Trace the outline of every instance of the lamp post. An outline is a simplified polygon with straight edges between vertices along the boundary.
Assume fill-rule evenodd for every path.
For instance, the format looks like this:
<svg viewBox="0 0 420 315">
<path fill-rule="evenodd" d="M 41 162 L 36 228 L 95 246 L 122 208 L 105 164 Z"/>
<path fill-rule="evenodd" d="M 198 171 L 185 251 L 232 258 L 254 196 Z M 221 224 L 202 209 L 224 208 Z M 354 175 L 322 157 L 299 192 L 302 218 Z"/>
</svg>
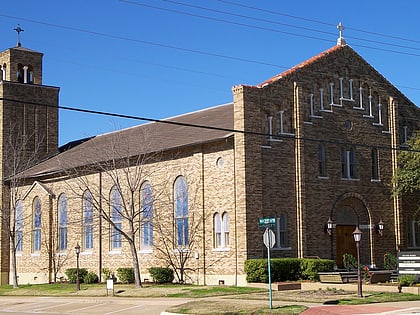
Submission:
<svg viewBox="0 0 420 315">
<path fill-rule="evenodd" d="M 363 297 L 362 292 L 361 269 L 360 271 L 360 243 L 362 235 L 362 233 L 358 227 L 357 225 L 356 228 L 353 233 L 354 240 L 356 244 L 357 254 L 357 271 L 358 291 L 358 297 Z"/>
<path fill-rule="evenodd" d="M 78 242 L 76 246 L 75 245 L 76 261 L 76 290 L 79 291 L 80 289 L 79 269 L 79 262 L 80 246 Z"/>
</svg>

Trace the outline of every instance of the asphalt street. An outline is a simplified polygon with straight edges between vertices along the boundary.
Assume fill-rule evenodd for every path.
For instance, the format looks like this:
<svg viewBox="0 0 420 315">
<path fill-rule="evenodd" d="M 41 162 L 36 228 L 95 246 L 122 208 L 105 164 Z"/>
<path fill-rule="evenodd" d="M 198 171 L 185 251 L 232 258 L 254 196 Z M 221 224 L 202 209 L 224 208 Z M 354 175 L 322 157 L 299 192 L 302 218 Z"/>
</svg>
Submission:
<svg viewBox="0 0 420 315">
<path fill-rule="evenodd" d="M 99 314 L 103 315 L 110 314 L 120 314 L 129 315 L 133 314 L 140 315 L 158 315 L 170 306 L 185 303 L 189 299 L 178 299 L 174 298 L 168 299 L 147 299 L 139 298 L 89 297 L 22 297 L 16 296 L 10 297 L 2 296 L 0 299 L 0 314 L 18 314 L 57 315 L 78 314 L 82 315 L 86 314 L 93 315 Z"/>
</svg>

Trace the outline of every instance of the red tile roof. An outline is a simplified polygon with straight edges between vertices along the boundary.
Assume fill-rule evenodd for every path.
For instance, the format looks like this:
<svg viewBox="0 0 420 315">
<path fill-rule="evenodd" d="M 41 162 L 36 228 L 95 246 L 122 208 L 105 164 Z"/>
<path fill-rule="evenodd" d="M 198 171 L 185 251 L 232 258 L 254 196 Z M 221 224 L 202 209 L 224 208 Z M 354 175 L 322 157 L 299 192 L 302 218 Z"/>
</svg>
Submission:
<svg viewBox="0 0 420 315">
<path fill-rule="evenodd" d="M 272 83 L 289 75 L 299 69 L 303 68 L 320 59 L 346 46 L 336 45 L 325 51 L 311 58 L 310 58 L 303 62 L 269 79 L 255 86 L 260 88 L 264 86 Z"/>
</svg>

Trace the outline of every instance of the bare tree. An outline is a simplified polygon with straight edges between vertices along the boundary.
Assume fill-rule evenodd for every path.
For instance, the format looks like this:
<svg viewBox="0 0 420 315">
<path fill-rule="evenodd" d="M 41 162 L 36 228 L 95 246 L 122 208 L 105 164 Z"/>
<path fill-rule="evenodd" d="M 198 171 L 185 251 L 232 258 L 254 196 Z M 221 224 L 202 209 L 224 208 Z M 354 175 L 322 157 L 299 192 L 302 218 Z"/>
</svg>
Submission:
<svg viewBox="0 0 420 315">
<path fill-rule="evenodd" d="M 174 196 L 167 195 L 169 204 L 174 203 L 170 211 L 156 211 L 153 223 L 153 227 L 155 231 L 159 236 L 159 241 L 154 243 L 154 249 L 157 253 L 156 256 L 168 266 L 173 269 L 178 282 L 183 283 L 193 279 L 189 272 L 197 272 L 197 266 L 191 262 L 199 254 L 202 247 L 204 232 L 207 220 L 211 219 L 211 214 L 206 214 L 202 212 L 201 190 L 199 183 L 191 181 L 184 187 L 187 183 L 181 180 L 178 188 L 175 181 Z M 186 175 L 185 178 L 193 178 L 195 177 Z M 208 207 L 211 201 L 207 201 Z M 173 222 L 173 225 L 167 223 Z"/>
<path fill-rule="evenodd" d="M 147 137 L 141 137 L 138 133 L 133 136 L 137 141 L 132 139 L 117 132 L 112 135 L 112 141 L 107 143 L 107 149 L 96 148 L 103 155 L 97 157 L 97 161 L 93 161 L 88 165 L 68 168 L 65 161 L 61 161 L 63 169 L 67 169 L 69 178 L 68 185 L 76 195 L 86 198 L 85 191 L 89 192 L 89 202 L 96 211 L 100 220 L 110 226 L 110 237 L 111 247 L 120 248 L 124 239 L 129 245 L 136 287 L 142 287 L 139 256 L 138 258 L 139 231 L 149 216 L 146 212 L 150 210 L 149 205 L 140 203 L 140 196 L 143 183 L 153 175 L 147 165 L 157 159 L 158 154 L 144 154 L 147 143 Z M 141 149 L 132 144 L 133 142 L 142 144 Z M 105 186 L 112 189 L 104 189 Z"/>
<path fill-rule="evenodd" d="M 20 250 L 22 245 L 23 233 L 23 223 L 25 220 L 25 216 L 30 216 L 30 213 L 24 214 L 21 201 L 22 192 L 21 188 L 24 182 L 23 178 L 19 177 L 19 173 L 34 165 L 39 160 L 42 143 L 42 139 L 35 139 L 34 134 L 25 134 L 17 122 L 11 122 L 4 131 L 7 135 L 3 144 L 3 163 L 2 186 L 2 202 L 0 211 L 2 231 L 7 234 L 11 257 L 11 268 L 13 275 L 13 287 L 18 288 L 18 279 L 16 253 Z"/>
</svg>

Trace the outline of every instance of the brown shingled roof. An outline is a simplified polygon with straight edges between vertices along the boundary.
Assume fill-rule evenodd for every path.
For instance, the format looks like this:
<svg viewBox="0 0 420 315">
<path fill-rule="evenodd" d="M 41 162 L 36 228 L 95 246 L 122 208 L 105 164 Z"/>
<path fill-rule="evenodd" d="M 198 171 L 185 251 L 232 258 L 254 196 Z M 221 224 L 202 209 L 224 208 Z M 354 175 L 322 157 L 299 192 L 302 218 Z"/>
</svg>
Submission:
<svg viewBox="0 0 420 315">
<path fill-rule="evenodd" d="M 58 173 L 62 170 L 74 168 L 109 160 L 113 158 L 119 158 L 147 153 L 159 152 L 171 149 L 203 143 L 225 138 L 232 135 L 233 125 L 233 104 L 229 103 L 163 120 L 159 122 L 148 123 L 125 129 L 97 136 L 32 167 L 20 175 L 24 177 L 35 177 Z M 193 126 L 208 126 L 213 128 L 199 128 Z"/>
</svg>

